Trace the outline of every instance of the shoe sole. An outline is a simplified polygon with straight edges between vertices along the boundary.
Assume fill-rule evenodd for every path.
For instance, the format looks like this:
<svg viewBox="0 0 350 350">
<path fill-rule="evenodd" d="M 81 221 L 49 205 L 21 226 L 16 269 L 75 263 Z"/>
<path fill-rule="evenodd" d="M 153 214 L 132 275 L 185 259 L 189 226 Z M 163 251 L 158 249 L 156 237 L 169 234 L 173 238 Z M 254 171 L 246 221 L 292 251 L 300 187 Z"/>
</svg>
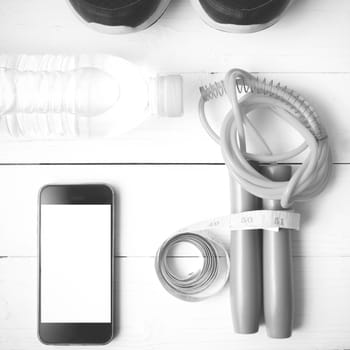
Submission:
<svg viewBox="0 0 350 350">
<path fill-rule="evenodd" d="M 91 22 L 86 22 L 76 11 L 73 7 L 69 0 L 66 0 L 69 6 L 72 10 L 77 18 L 86 25 L 93 30 L 108 34 L 124 34 L 133 33 L 144 30 L 156 23 L 164 13 L 172 0 L 162 0 L 157 9 L 152 15 L 151 17 L 141 24 L 135 27 L 123 26 L 112 26 L 104 25 L 99 23 Z"/>
<path fill-rule="evenodd" d="M 199 14 L 200 18 L 208 25 L 214 29 L 226 32 L 237 33 L 252 33 L 256 32 L 261 31 L 270 27 L 279 21 L 280 19 L 292 4 L 294 0 L 291 0 L 289 4 L 286 7 L 281 14 L 272 20 L 266 23 L 260 24 L 249 25 L 245 25 L 225 24 L 217 22 L 210 17 L 205 11 L 200 4 L 198 0 L 190 0 L 194 8 Z"/>
</svg>

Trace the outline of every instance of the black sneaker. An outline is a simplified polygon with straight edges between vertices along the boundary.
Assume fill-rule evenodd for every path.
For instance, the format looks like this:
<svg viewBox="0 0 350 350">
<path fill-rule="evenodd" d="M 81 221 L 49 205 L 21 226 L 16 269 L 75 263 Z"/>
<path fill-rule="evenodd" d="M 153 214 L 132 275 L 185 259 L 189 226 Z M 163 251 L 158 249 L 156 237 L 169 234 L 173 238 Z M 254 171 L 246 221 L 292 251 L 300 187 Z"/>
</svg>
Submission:
<svg viewBox="0 0 350 350">
<path fill-rule="evenodd" d="M 167 8 L 171 0 L 69 0 L 69 2 L 82 19 L 90 26 L 95 29 L 109 33 L 126 33 L 145 29 L 150 26 L 158 20 Z"/>
<path fill-rule="evenodd" d="M 216 29 L 231 32 L 255 32 L 266 28 L 276 23 L 281 16 L 291 3 L 294 0 L 191 0 L 195 8 L 199 13 L 202 19 L 208 24 Z"/>
</svg>

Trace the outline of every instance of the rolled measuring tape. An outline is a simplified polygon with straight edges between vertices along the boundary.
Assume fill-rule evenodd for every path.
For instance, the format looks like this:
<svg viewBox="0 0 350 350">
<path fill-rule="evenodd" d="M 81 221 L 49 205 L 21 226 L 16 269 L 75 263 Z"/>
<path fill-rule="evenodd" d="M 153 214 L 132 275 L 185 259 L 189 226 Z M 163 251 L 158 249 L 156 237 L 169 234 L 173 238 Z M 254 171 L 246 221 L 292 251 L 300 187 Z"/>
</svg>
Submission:
<svg viewBox="0 0 350 350">
<path fill-rule="evenodd" d="M 164 242 L 157 252 L 155 262 L 155 268 L 159 279 L 164 288 L 171 294 L 176 297 L 186 301 L 199 301 L 209 297 L 220 291 L 226 283 L 229 275 L 229 257 L 225 248 L 219 243 L 206 236 L 201 235 L 194 233 L 187 232 L 175 235 Z M 201 267 L 185 276 L 178 275 L 169 264 L 169 259 L 174 257 L 169 254 L 175 246 L 184 243 L 192 245 L 199 251 L 202 262 Z"/>
<path fill-rule="evenodd" d="M 262 210 L 256 211 L 249 211 L 216 218 L 191 225 L 178 231 L 178 233 L 165 241 L 157 251 L 155 261 L 155 269 L 160 282 L 169 293 L 178 298 L 187 301 L 199 301 L 214 295 L 223 289 L 228 279 L 230 268 L 230 261 L 229 256 L 224 246 L 209 236 L 215 229 L 225 229 L 231 231 L 237 230 L 268 229 L 274 231 L 279 231 L 280 227 L 295 230 L 299 230 L 300 226 L 300 214 L 292 211 Z M 171 253 L 174 247 L 184 243 L 190 244 L 195 247 L 199 251 L 202 262 L 201 268 L 184 276 L 177 274 L 169 264 L 169 260 L 176 257 L 172 256 Z"/>
</svg>

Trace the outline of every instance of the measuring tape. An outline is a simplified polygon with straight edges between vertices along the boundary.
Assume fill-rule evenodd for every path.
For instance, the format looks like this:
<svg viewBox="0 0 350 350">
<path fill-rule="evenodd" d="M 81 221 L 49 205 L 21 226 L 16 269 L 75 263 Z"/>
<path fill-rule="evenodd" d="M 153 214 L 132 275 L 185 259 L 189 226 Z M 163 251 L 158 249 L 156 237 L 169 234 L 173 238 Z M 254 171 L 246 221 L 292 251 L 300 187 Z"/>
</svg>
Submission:
<svg viewBox="0 0 350 350">
<path fill-rule="evenodd" d="M 281 229 L 285 229 L 300 230 L 300 214 L 293 211 L 289 211 L 283 210 L 279 211 L 275 210 L 257 210 L 255 211 L 248 211 L 215 218 L 197 223 L 180 229 L 177 233 L 194 232 L 199 232 L 218 229 L 226 229 L 231 231 L 238 230 L 245 230 L 260 229 L 269 230 L 277 232 Z"/>
<path fill-rule="evenodd" d="M 155 265 L 156 272 L 161 283 L 166 290 L 173 295 L 185 301 L 195 301 L 204 299 L 220 291 L 224 286 L 228 278 L 229 272 L 229 259 L 228 254 L 223 245 L 203 234 L 217 229 L 224 229 L 232 231 L 238 230 L 243 231 L 260 229 L 273 231 L 277 232 L 281 229 L 300 230 L 300 214 L 292 211 L 280 210 L 282 211 L 270 210 L 258 210 L 256 211 L 248 211 L 215 218 L 197 223 L 178 230 L 176 234 L 164 242 L 156 254 Z M 204 260 L 203 266 L 200 270 L 182 278 L 175 275 L 167 263 L 168 253 L 172 247 L 180 243 L 189 243 L 195 246 L 200 252 Z"/>
</svg>

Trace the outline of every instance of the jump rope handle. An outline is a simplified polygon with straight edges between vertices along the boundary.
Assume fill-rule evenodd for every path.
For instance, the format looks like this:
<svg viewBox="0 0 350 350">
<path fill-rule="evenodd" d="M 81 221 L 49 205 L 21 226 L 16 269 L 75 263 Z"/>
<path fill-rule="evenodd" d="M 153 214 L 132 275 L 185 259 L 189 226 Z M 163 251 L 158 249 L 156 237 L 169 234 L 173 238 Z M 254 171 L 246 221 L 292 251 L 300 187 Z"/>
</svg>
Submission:
<svg viewBox="0 0 350 350">
<path fill-rule="evenodd" d="M 262 277 L 261 254 L 261 230 L 254 230 L 242 231 L 239 230 L 231 232 L 231 238 L 230 255 L 231 259 L 230 278 L 230 290 L 232 317 L 234 328 L 237 333 L 246 334 L 257 332 L 259 327 L 262 305 Z M 231 209 L 232 213 L 261 209 L 261 200 L 243 189 L 233 178 L 230 179 L 231 199 Z"/>
<path fill-rule="evenodd" d="M 264 311 L 266 327 L 268 336 L 275 338 L 286 338 L 290 337 L 292 333 L 293 311 L 293 290 L 292 267 L 291 240 L 291 232 L 287 229 L 281 229 L 277 232 L 266 230 L 263 231 L 263 287 Z M 292 173 L 290 166 L 282 165 L 272 165 L 263 168 L 262 172 L 264 176 L 274 181 L 289 181 Z M 263 208 L 269 210 L 283 210 L 279 200 L 271 200 L 263 199 Z"/>
</svg>

